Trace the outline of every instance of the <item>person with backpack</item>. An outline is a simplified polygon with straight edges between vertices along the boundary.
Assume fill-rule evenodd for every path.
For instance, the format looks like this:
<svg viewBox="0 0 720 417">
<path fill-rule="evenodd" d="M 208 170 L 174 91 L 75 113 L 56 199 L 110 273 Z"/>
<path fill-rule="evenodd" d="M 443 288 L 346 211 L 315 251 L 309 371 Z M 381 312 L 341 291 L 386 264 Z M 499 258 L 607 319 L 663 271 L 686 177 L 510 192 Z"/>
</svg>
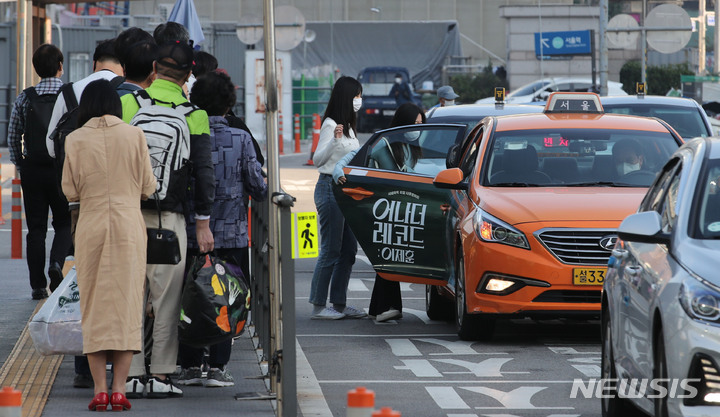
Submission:
<svg viewBox="0 0 720 417">
<path fill-rule="evenodd" d="M 55 232 L 50 253 L 50 262 L 48 270 L 51 291 L 55 290 L 63 278 L 62 267 L 71 245 L 70 226 L 70 216 L 67 202 L 57 186 L 60 179 L 45 145 L 45 139 L 57 94 L 63 84 L 60 78 L 63 72 L 63 53 L 53 44 L 43 44 L 34 52 L 32 60 L 33 66 L 41 81 L 34 87 L 30 87 L 20 93 L 13 105 L 8 130 L 8 144 L 11 160 L 20 172 L 25 214 L 28 231 L 26 238 L 26 255 L 29 273 L 32 299 L 38 300 L 47 298 L 47 279 L 44 271 L 46 259 L 46 239 L 49 208 L 52 212 L 52 224 Z"/>
<path fill-rule="evenodd" d="M 115 88 L 124 82 L 122 66 L 114 50 L 114 38 L 98 42 L 93 55 L 93 73 L 77 82 L 65 84 L 59 93 L 53 109 L 46 138 L 47 151 L 50 156 L 56 158 L 57 168 L 62 173 L 61 163 L 64 155 L 56 155 L 56 150 L 62 151 L 65 136 L 77 128 L 77 119 L 74 115 L 80 98 L 84 89 L 90 82 L 100 79 L 105 79 L 111 82 Z M 53 140 L 53 134 L 59 126 L 63 131 L 59 136 L 59 143 Z M 62 118 L 64 123 L 59 124 Z"/>
<path fill-rule="evenodd" d="M 158 203 L 163 227 L 172 230 L 177 234 L 183 259 L 176 265 L 147 265 L 146 284 L 152 303 L 152 351 L 149 355 L 149 375 L 146 376 L 145 352 L 134 355 L 126 385 L 127 398 L 141 398 L 144 394 L 149 398 L 181 397 L 183 393 L 168 376 L 176 371 L 178 352 L 178 322 L 185 267 L 187 244 L 185 213 L 189 198 L 193 200 L 196 239 L 199 252 L 204 253 L 214 250 L 214 238 L 209 226 L 215 192 L 215 176 L 211 153 L 210 131 L 207 113 L 193 105 L 183 96 L 182 88 L 190 75 L 193 62 L 193 49 L 186 43 L 178 41 L 160 45 L 154 67 L 157 77 L 150 87 L 122 96 L 123 121 L 142 128 L 147 139 L 150 157 L 158 184 L 157 192 L 150 200 L 140 203 L 147 227 L 157 227 L 159 222 Z M 190 177 L 194 179 L 194 192 L 191 198 L 187 194 Z"/>
<path fill-rule="evenodd" d="M 215 168 L 216 193 L 210 225 L 216 244 L 215 254 L 221 259 L 240 267 L 248 284 L 250 278 L 249 271 L 247 197 L 251 196 L 255 201 L 264 201 L 267 195 L 267 189 L 250 135 L 243 130 L 231 127 L 224 116 L 236 102 L 235 87 L 228 74 L 215 70 L 198 77 L 192 89 L 191 102 L 207 112 L 210 121 L 212 151 Z M 178 383 L 182 385 L 203 385 L 207 387 L 224 387 L 234 385 L 234 381 L 226 366 L 229 361 L 232 348 L 232 338 L 209 346 L 208 369 L 206 377 L 202 377 L 203 349 L 180 344 L 179 361 L 182 368 Z M 193 216 L 186 216 L 188 241 L 188 261 L 199 254 L 194 237 L 195 222 Z M 186 268 L 190 269 L 190 260 Z"/>
</svg>

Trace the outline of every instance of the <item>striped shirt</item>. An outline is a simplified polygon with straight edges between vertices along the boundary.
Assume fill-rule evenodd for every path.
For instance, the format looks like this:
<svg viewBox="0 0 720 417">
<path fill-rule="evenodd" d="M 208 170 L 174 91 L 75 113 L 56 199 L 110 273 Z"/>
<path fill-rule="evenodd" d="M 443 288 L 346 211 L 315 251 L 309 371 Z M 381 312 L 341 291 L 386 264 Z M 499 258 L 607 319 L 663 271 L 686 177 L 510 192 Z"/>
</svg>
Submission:
<svg viewBox="0 0 720 417">
<path fill-rule="evenodd" d="M 13 164 L 17 165 L 23 154 L 22 140 L 24 132 L 28 101 L 24 91 L 18 95 L 14 103 L 9 121 L 8 134 L 8 145 L 10 157 Z M 63 84 L 62 79 L 54 77 L 49 77 L 41 80 L 35 88 L 38 95 L 57 93 Z"/>
</svg>

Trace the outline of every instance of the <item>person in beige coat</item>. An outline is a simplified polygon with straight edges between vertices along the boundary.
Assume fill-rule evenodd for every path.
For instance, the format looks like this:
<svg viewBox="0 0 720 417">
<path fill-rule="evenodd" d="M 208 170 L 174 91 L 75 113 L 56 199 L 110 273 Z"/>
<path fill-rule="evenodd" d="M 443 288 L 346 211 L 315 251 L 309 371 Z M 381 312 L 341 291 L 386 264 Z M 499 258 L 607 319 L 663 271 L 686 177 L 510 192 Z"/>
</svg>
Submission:
<svg viewBox="0 0 720 417">
<path fill-rule="evenodd" d="M 143 289 L 145 278 L 147 233 L 140 207 L 140 199 L 146 199 L 156 190 L 156 181 L 151 168 L 146 139 L 141 129 L 128 125 L 121 120 L 122 108 L 120 100 L 108 80 L 99 80 L 91 83 L 83 91 L 78 110 L 78 129 L 68 136 L 65 145 L 66 154 L 62 178 L 62 187 L 68 201 L 80 202 L 79 216 L 75 236 L 75 251 L 77 278 L 82 316 L 83 350 L 88 357 L 95 388 L 95 396 L 89 406 L 90 410 L 105 411 L 110 405 L 115 412 L 132 407 L 125 396 L 125 384 L 133 354 L 141 350 L 142 337 Z M 106 365 L 108 361 L 112 362 L 114 375 L 111 398 L 107 394 Z"/>
</svg>

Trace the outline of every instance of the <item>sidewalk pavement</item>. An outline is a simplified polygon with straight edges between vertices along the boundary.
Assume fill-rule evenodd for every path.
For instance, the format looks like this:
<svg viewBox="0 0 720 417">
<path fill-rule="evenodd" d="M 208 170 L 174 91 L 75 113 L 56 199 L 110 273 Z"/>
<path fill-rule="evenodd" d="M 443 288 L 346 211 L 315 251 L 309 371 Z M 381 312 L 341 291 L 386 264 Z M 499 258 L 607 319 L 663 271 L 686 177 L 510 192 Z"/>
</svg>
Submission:
<svg viewBox="0 0 720 417">
<path fill-rule="evenodd" d="M 26 259 L 10 259 L 11 247 L 9 215 L 11 204 L 8 173 L 15 170 L 8 157 L 7 148 L 0 148 L 2 168 L 2 181 L 5 185 L 2 190 L 2 213 L 6 219 L 6 224 L 0 226 L 0 316 L 0 385 L 13 387 L 23 391 L 23 417 L 41 416 L 46 417 L 61 417 L 83 415 L 87 412 L 87 406 L 93 396 L 93 389 L 73 389 L 74 361 L 73 356 L 65 356 L 57 365 L 57 374 L 53 377 L 52 365 L 42 364 L 61 357 L 39 357 L 30 343 L 16 345 L 19 341 L 28 340 L 25 328 L 39 302 L 31 299 Z M 263 353 L 256 349 L 256 338 L 251 338 L 255 330 L 251 327 L 235 341 L 228 369 L 235 379 L 235 386 L 220 388 L 188 387 L 180 386 L 184 393 L 184 398 L 166 399 L 141 399 L 131 400 L 134 415 L 161 416 L 232 416 L 275 417 L 273 400 L 235 400 L 237 394 L 254 398 L 268 393 L 265 379 L 260 376 L 267 374 L 266 362 L 259 360 Z M 26 230 L 22 230 L 23 258 L 24 252 Z M 52 239 L 52 229 L 47 238 L 48 250 Z M 24 374 L 17 373 L 18 369 L 24 369 Z"/>
</svg>

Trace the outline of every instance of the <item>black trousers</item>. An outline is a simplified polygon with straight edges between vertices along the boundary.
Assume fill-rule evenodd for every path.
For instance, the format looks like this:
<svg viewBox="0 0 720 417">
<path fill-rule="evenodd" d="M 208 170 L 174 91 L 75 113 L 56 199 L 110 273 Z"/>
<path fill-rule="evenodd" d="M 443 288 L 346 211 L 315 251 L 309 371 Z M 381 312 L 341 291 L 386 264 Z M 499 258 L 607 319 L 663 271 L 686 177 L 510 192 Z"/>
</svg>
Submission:
<svg viewBox="0 0 720 417">
<path fill-rule="evenodd" d="M 215 254 L 220 258 L 226 261 L 240 266 L 246 278 L 249 278 L 249 262 L 248 247 L 244 248 L 219 248 L 214 250 Z M 209 346 L 209 350 L 208 365 L 212 368 L 223 368 L 229 362 L 232 349 L 232 338 L 228 340 Z M 180 343 L 179 348 L 178 357 L 181 368 L 200 367 L 202 363 L 204 348 L 196 348 Z M 198 255 L 198 249 L 188 248 L 187 255 L 186 274 L 193 263 L 189 260 Z"/>
<path fill-rule="evenodd" d="M 56 169 L 51 165 L 35 165 L 24 163 L 21 167 L 21 183 L 26 221 L 28 232 L 26 238 L 26 255 L 29 272 L 30 286 L 34 289 L 44 289 L 47 285 L 47 279 L 45 274 L 46 256 L 46 240 L 49 210 L 52 210 L 52 225 L 55 231 L 50 253 L 50 262 L 57 262 L 62 266 L 71 248 L 70 217 L 67 201 L 58 186 L 59 181 Z"/>
<path fill-rule="evenodd" d="M 392 281 L 381 278 L 378 274 L 376 277 L 373 289 L 369 306 L 369 315 L 376 316 L 392 308 L 402 312 L 402 301 L 400 287 L 400 283 L 397 281 Z"/>
</svg>

